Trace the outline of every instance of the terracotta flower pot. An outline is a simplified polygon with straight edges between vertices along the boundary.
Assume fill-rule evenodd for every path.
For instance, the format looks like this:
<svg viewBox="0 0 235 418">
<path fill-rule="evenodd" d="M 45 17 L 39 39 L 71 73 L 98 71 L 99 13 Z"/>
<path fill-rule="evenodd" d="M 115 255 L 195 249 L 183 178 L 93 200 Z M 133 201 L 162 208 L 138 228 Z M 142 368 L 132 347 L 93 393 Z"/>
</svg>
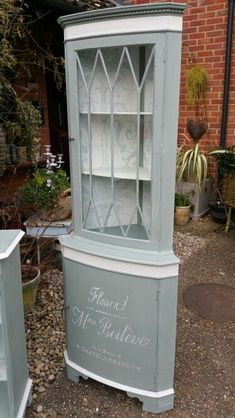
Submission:
<svg viewBox="0 0 235 418">
<path fill-rule="evenodd" d="M 180 225 L 181 226 L 185 225 L 189 222 L 190 216 L 190 212 L 191 206 L 185 206 L 179 207 L 181 206 L 176 206 L 175 209 L 174 221 L 176 225 Z"/>
</svg>

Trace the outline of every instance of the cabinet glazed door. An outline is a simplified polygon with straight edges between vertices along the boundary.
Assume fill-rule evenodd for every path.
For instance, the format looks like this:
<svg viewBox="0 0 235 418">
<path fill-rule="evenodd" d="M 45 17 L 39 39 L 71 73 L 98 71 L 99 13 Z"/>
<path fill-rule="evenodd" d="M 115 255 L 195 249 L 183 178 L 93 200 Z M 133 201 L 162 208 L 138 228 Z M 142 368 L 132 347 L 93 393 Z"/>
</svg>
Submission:
<svg viewBox="0 0 235 418">
<path fill-rule="evenodd" d="M 81 229 L 125 238 L 149 241 L 151 237 L 151 208 L 153 133 L 154 95 L 154 77 L 155 43 L 145 45 L 129 45 L 104 48 L 96 48 L 76 51 L 79 126 L 81 181 L 81 196 L 82 202 Z"/>
</svg>

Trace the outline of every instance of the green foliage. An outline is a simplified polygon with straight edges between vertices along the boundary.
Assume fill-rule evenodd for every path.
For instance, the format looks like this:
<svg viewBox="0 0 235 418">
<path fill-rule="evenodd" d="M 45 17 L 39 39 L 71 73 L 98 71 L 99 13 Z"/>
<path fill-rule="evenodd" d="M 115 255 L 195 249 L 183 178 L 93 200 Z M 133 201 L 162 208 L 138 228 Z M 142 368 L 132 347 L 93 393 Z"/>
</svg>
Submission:
<svg viewBox="0 0 235 418">
<path fill-rule="evenodd" d="M 34 107 L 31 103 L 27 101 L 23 102 L 18 100 L 17 105 L 17 115 L 21 129 L 21 136 L 19 139 L 19 145 L 22 145 L 31 146 L 32 142 L 32 141 L 38 134 L 39 129 L 41 124 L 41 116 L 39 110 Z"/>
<path fill-rule="evenodd" d="M 19 193 L 21 202 L 26 203 L 33 204 L 36 208 L 41 209 L 48 209 L 52 207 L 62 192 L 70 187 L 70 185 L 64 170 L 60 169 L 55 172 L 51 173 L 47 173 L 47 169 L 38 169 L 33 173 L 33 177 L 26 182 L 21 188 Z M 47 179 L 51 179 L 51 185 L 49 188 L 47 185 Z"/>
<path fill-rule="evenodd" d="M 210 153 L 216 160 L 218 164 L 218 171 L 219 175 L 221 178 L 227 173 L 232 170 L 235 170 L 235 146 L 230 146 L 232 147 L 222 147 L 218 149 L 211 152 Z"/>
<path fill-rule="evenodd" d="M 187 100 L 189 104 L 197 104 L 202 101 L 207 83 L 208 79 L 208 75 L 207 70 L 203 67 L 196 65 L 195 65 L 189 70 L 188 71 L 186 77 Z"/>
<path fill-rule="evenodd" d="M 5 126 L 8 134 L 8 138 L 9 142 L 13 142 L 19 146 L 27 146 L 29 155 L 29 157 L 33 160 L 35 159 L 35 155 L 39 148 L 39 140 L 38 136 L 41 123 L 41 114 L 31 103 L 27 101 L 17 100 L 16 104 L 16 108 L 15 117 L 14 121 L 6 121 Z"/>
<path fill-rule="evenodd" d="M 177 181 L 185 180 L 187 181 L 191 180 L 196 182 L 200 186 L 201 182 L 205 180 L 207 176 L 208 169 L 208 165 L 207 158 L 204 152 L 201 150 L 198 142 L 190 146 L 185 141 L 179 148 L 178 146 L 177 154 L 176 169 L 176 173 Z M 187 141 L 191 144 L 190 140 L 186 137 Z"/>
<path fill-rule="evenodd" d="M 41 68 L 42 71 L 48 70 L 53 72 L 56 83 L 61 87 L 63 83 L 64 61 L 62 57 L 55 57 L 48 46 L 47 39 L 43 42 L 39 33 L 37 24 L 38 20 L 38 5 L 33 2 L 27 2 L 24 0 L 17 1 L 13 0 L 1 0 L 0 3 L 0 122 L 6 127 L 12 124 L 11 128 L 16 132 L 20 132 L 19 128 L 24 130 L 24 136 L 21 135 L 21 140 L 26 142 L 32 139 L 32 130 L 36 127 L 31 125 L 39 118 L 32 106 L 30 107 L 28 101 L 24 106 L 24 99 L 25 91 L 18 88 L 20 84 L 22 88 L 22 78 L 27 85 L 27 80 L 30 80 L 36 67 Z M 19 115 L 22 111 L 22 116 Z M 19 85 L 16 86 L 19 81 Z"/>
<path fill-rule="evenodd" d="M 188 194 L 179 193 L 175 193 L 175 206 L 180 207 L 184 207 L 191 206 L 191 204 Z"/>
<path fill-rule="evenodd" d="M 222 199 L 222 198 L 219 191 L 217 191 L 215 192 L 211 194 L 210 193 L 209 202 L 209 206 L 218 207 L 223 206 Z"/>
</svg>

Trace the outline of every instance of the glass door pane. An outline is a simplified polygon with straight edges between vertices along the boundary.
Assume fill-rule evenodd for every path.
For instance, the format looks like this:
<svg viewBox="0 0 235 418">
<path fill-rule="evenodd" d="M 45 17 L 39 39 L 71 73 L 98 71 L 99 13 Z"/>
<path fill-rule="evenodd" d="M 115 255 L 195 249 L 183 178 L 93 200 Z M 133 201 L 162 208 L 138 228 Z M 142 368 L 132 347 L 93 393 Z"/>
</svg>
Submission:
<svg viewBox="0 0 235 418">
<path fill-rule="evenodd" d="M 81 152 L 82 186 L 82 229 L 129 238 L 149 240 L 151 228 L 150 222 L 151 216 L 151 186 L 152 176 L 151 171 L 153 130 L 152 126 L 153 112 L 153 84 L 154 46 L 150 45 L 110 48 L 102 48 L 77 52 L 77 69 L 79 96 L 79 121 Z"/>
</svg>

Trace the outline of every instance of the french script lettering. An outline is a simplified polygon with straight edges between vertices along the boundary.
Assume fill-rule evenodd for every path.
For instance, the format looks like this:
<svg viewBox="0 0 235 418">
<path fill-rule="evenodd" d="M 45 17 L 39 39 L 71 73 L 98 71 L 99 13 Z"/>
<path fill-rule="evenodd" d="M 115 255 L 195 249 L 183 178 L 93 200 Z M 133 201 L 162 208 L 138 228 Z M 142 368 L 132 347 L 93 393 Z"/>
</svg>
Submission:
<svg viewBox="0 0 235 418">
<path fill-rule="evenodd" d="M 92 287 L 89 294 L 88 301 L 91 304 L 95 304 L 104 307 L 112 309 L 117 312 L 124 311 L 127 305 L 128 301 L 128 296 L 125 296 L 123 300 L 121 301 L 115 301 L 110 299 L 106 297 L 104 292 L 101 288 L 97 287 Z"/>
<path fill-rule="evenodd" d="M 98 323 L 99 328 L 97 332 L 97 335 L 112 339 L 113 340 L 119 342 L 123 342 L 127 344 L 138 345 L 142 347 L 143 347 L 150 343 L 150 338 L 149 338 L 145 336 L 141 336 L 135 335 L 133 329 L 129 326 L 131 325 L 125 325 L 123 329 L 119 328 L 118 329 L 114 328 L 113 329 L 112 321 L 108 318 L 102 317 Z"/>
<path fill-rule="evenodd" d="M 91 318 L 89 313 L 84 313 L 86 312 L 82 311 L 77 307 L 73 307 L 73 315 L 76 317 L 71 319 L 74 324 L 78 324 L 78 326 L 85 330 L 89 325 L 94 326 L 96 325 L 97 321 Z"/>
</svg>

